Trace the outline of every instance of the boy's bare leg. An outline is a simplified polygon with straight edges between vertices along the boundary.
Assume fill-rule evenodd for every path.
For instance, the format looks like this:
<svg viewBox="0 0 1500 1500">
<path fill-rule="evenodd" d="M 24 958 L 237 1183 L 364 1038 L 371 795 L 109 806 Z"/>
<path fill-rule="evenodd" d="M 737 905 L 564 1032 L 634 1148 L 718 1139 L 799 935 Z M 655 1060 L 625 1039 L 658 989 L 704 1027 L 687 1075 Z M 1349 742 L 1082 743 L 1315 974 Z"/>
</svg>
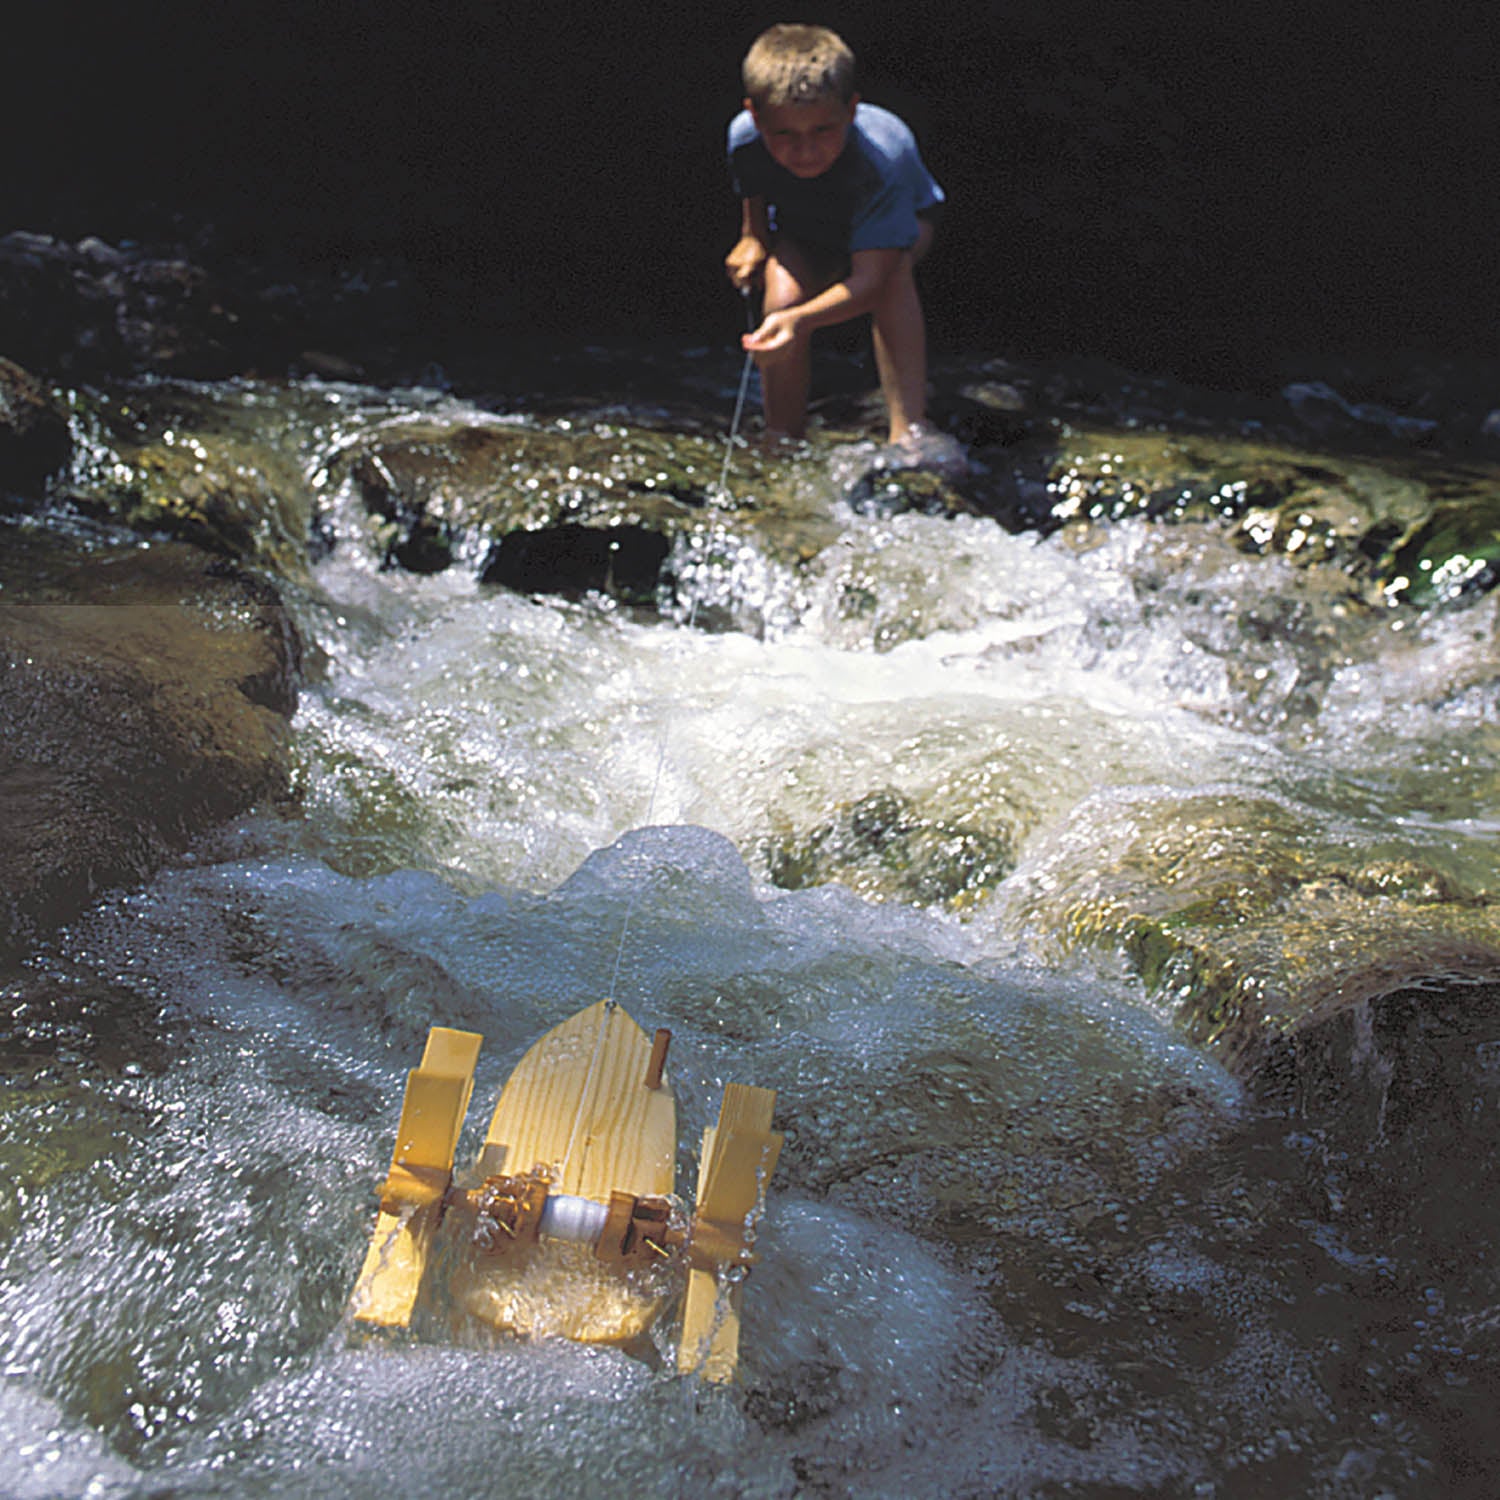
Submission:
<svg viewBox="0 0 1500 1500">
<path fill-rule="evenodd" d="M 903 257 L 885 287 L 873 311 L 873 342 L 877 368 L 889 415 L 889 442 L 898 443 L 914 425 L 924 419 L 927 381 L 925 322 L 914 278 L 914 266 L 925 255 L 933 240 L 933 226 L 923 221 L 919 237 L 910 254 Z"/>
<path fill-rule="evenodd" d="M 765 428 L 767 432 L 800 439 L 804 434 L 811 379 L 810 340 L 805 339 L 788 356 L 760 367 Z M 797 243 L 781 235 L 764 265 L 764 314 L 799 305 L 822 291 L 836 279 Z"/>
</svg>

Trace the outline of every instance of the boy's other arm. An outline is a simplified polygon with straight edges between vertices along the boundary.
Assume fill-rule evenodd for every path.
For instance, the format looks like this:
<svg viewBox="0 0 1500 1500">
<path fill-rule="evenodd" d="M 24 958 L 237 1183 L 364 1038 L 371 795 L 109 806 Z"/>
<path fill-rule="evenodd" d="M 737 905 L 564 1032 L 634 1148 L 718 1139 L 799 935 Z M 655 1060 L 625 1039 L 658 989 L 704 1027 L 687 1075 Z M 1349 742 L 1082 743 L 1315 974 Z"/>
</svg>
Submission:
<svg viewBox="0 0 1500 1500">
<path fill-rule="evenodd" d="M 797 342 L 810 336 L 815 329 L 848 320 L 869 311 L 907 251 L 900 249 L 871 249 L 852 252 L 849 275 L 803 303 L 768 314 L 757 329 L 742 338 L 743 348 L 760 355 L 775 355 L 790 351 Z"/>
<path fill-rule="evenodd" d="M 726 270 L 733 285 L 741 291 L 747 291 L 759 278 L 769 254 L 770 229 L 766 204 L 762 197 L 742 199 L 742 210 L 740 239 L 725 258 Z"/>
</svg>

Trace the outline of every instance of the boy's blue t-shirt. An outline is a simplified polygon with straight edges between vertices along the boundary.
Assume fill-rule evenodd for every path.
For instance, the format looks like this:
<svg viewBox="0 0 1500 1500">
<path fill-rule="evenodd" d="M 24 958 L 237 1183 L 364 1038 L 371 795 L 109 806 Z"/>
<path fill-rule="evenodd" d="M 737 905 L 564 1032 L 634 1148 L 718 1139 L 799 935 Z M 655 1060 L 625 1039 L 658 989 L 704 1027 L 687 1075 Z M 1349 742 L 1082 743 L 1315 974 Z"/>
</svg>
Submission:
<svg viewBox="0 0 1500 1500">
<path fill-rule="evenodd" d="M 817 246 L 848 253 L 863 249 L 910 248 L 918 238 L 918 213 L 944 201 L 944 194 L 922 162 L 913 133 L 899 117 L 881 107 L 860 102 L 843 151 L 830 170 L 813 179 L 800 179 L 773 162 L 747 109 L 740 112 L 730 124 L 728 135 L 730 167 L 736 193 L 743 198 L 764 197 L 771 212 L 772 228 Z"/>
</svg>

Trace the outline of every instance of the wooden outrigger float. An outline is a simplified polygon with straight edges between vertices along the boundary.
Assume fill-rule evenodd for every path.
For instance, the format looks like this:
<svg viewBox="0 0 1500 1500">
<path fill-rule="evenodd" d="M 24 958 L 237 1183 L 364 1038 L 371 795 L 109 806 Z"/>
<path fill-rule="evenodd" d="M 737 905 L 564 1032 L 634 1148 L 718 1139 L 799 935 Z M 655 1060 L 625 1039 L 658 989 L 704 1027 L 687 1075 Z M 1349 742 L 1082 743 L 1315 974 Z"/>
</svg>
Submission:
<svg viewBox="0 0 1500 1500">
<path fill-rule="evenodd" d="M 774 1090 L 727 1084 L 718 1121 L 704 1132 L 695 1212 L 688 1219 L 675 1200 L 676 1106 L 664 1065 L 670 1034 L 660 1029 L 652 1041 L 617 1003 L 603 1000 L 551 1029 L 524 1054 L 500 1094 L 477 1165 L 475 1188 L 454 1186 L 454 1160 L 482 1038 L 474 1033 L 433 1026 L 419 1067 L 410 1073 L 391 1168 L 382 1188 L 379 1215 L 349 1306 L 353 1321 L 367 1327 L 408 1328 L 441 1260 L 453 1300 L 473 1317 L 520 1337 L 559 1335 L 585 1342 L 629 1344 L 648 1331 L 686 1278 L 678 1368 L 717 1382 L 732 1380 L 738 1356 L 741 1285 L 783 1138 L 771 1130 Z"/>
</svg>

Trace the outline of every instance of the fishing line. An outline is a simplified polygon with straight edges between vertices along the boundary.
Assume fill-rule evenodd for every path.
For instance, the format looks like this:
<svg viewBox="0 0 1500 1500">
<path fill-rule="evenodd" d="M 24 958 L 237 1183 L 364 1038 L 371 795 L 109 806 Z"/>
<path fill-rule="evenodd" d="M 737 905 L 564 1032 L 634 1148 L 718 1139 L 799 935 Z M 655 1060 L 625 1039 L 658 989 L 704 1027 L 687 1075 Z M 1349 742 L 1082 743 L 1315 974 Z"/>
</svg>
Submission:
<svg viewBox="0 0 1500 1500">
<path fill-rule="evenodd" d="M 735 404 L 716 493 L 722 499 L 728 499 L 727 477 L 745 403 L 753 362 L 753 353 L 747 350 L 745 355 Z M 755 326 L 754 310 L 749 287 L 741 289 L 745 302 L 747 321 L 747 331 L 753 331 Z"/>
<path fill-rule="evenodd" d="M 716 494 L 721 501 L 728 498 L 727 477 L 743 414 L 754 358 L 753 353 L 746 351 L 743 363 Z M 634 882 L 624 915 L 607 996 L 608 1007 L 612 1010 L 616 1004 L 617 987 L 630 925 L 639 897 L 639 882 Z M 664 725 L 659 743 L 655 771 L 644 818 L 639 827 L 650 826 L 663 775 L 670 727 L 669 723 Z M 749 286 L 740 290 L 745 304 L 747 331 L 753 331 L 756 324 L 754 307 Z M 698 607 L 698 595 L 694 592 L 685 624 L 690 631 L 694 626 Z"/>
<path fill-rule="evenodd" d="M 753 352 L 746 351 L 741 371 L 720 473 L 714 497 L 720 503 L 728 499 L 727 479 L 747 397 L 754 360 Z M 656 767 L 643 826 L 649 826 L 662 776 L 666 747 L 665 734 L 659 749 Z M 752 332 L 756 325 L 755 310 L 750 287 L 740 289 L 745 306 L 747 332 Z M 529 863 L 538 865 L 560 834 L 554 829 L 551 839 L 544 839 L 540 849 L 529 856 Z M 618 951 L 608 997 L 613 1006 L 620 964 Z M 698 601 L 696 594 L 691 602 L 686 624 L 690 630 L 695 626 Z M 626 926 L 621 935 L 620 947 L 621 953 L 634 903 L 626 914 Z"/>
<path fill-rule="evenodd" d="M 608 990 L 585 1081 L 574 1116 L 564 1157 L 558 1168 L 560 1182 L 565 1180 L 593 1090 L 609 1024 L 618 1005 L 617 990 L 630 927 L 640 895 L 641 881 L 632 881 L 619 936 Z M 754 357 L 747 351 L 741 373 L 716 496 L 720 500 L 727 498 L 727 475 L 742 416 Z M 644 819 L 639 827 L 650 826 L 664 771 L 670 724 L 664 724 L 659 742 L 656 764 Z M 754 310 L 747 287 L 742 293 L 746 304 L 747 328 L 754 329 Z M 692 630 L 696 619 L 698 597 L 694 593 L 686 621 L 687 629 Z"/>
</svg>

